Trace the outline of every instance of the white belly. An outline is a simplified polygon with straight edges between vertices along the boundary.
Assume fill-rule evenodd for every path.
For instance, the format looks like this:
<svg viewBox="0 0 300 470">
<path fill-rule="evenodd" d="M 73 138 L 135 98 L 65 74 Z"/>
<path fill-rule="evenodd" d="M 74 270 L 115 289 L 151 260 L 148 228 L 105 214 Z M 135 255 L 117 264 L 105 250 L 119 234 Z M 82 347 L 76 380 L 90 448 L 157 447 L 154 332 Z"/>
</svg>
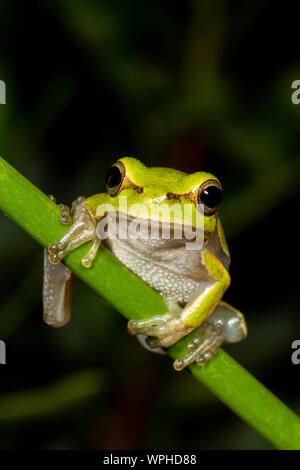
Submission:
<svg viewBox="0 0 300 470">
<path fill-rule="evenodd" d="M 191 277 L 187 275 L 168 268 L 168 262 L 159 262 L 156 257 L 154 260 L 149 254 L 148 256 L 144 253 L 141 255 L 125 243 L 120 242 L 120 240 L 106 240 L 105 243 L 115 256 L 128 268 L 136 274 L 151 287 L 163 295 L 171 298 L 182 304 L 187 303 L 192 293 L 200 285 L 200 280 Z"/>
</svg>

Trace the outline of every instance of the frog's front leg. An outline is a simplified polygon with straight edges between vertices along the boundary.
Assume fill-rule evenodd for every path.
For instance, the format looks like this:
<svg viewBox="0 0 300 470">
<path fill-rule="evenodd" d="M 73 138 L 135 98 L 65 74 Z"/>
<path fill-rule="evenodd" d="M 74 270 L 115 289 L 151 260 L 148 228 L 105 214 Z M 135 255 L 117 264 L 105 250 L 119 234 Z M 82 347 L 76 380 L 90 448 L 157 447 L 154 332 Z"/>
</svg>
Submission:
<svg viewBox="0 0 300 470">
<path fill-rule="evenodd" d="M 133 321 L 128 322 L 128 329 L 131 334 L 145 334 L 156 338 L 149 338 L 148 342 L 149 346 L 154 348 L 161 347 L 168 347 L 175 343 L 199 326 L 203 324 L 206 319 L 213 311 L 219 303 L 223 295 L 230 283 L 230 278 L 228 272 L 217 258 L 209 251 L 203 250 L 201 255 L 202 259 L 202 263 L 205 267 L 211 280 L 202 284 L 193 297 L 188 303 L 186 307 L 179 312 L 169 312 L 163 315 L 155 316 L 149 319 Z M 197 359 L 203 356 L 199 350 L 199 355 L 193 350 L 195 353 L 190 361 L 188 359 L 182 363 L 174 363 L 174 367 L 178 369 Z M 213 332 L 210 336 L 218 336 L 218 339 L 213 340 L 212 349 L 216 350 L 222 342 L 218 335 Z"/>
<path fill-rule="evenodd" d="M 87 254 L 82 259 L 83 266 L 90 267 L 100 245 L 101 241 L 96 234 L 96 220 L 92 216 L 85 206 L 85 197 L 80 197 L 73 202 L 71 212 L 74 222 L 70 228 L 58 242 L 49 246 L 48 248 L 49 256 L 49 261 L 53 264 L 57 264 L 69 253 L 81 245 L 89 241 L 93 241 L 91 247 Z"/>
</svg>

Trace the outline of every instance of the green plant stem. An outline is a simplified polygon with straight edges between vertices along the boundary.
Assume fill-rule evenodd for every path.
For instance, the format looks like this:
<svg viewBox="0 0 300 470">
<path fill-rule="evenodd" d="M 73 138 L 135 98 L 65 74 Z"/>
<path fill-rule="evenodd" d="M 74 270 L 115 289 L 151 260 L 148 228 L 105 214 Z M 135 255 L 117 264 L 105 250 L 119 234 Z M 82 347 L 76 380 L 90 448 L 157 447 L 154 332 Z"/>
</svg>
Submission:
<svg viewBox="0 0 300 470">
<path fill-rule="evenodd" d="M 300 418 L 224 351 L 220 349 L 216 356 L 203 367 L 192 364 L 189 368 L 194 377 L 209 388 L 214 393 L 230 408 L 276 447 L 282 449 L 300 449 Z M 91 269 L 86 269 L 81 264 L 81 259 L 88 247 L 82 246 L 66 257 L 65 261 L 75 274 L 111 303 L 111 305 L 128 319 L 134 319 L 143 318 L 166 312 L 166 305 L 160 296 L 116 259 L 105 247 L 101 247 Z M 68 228 L 59 222 L 60 209 L 46 196 L 4 160 L 0 156 L 0 209 L 11 218 L 44 247 L 57 241 Z M 188 336 L 170 348 L 168 352 L 172 358 L 181 358 L 187 351 Z"/>
</svg>

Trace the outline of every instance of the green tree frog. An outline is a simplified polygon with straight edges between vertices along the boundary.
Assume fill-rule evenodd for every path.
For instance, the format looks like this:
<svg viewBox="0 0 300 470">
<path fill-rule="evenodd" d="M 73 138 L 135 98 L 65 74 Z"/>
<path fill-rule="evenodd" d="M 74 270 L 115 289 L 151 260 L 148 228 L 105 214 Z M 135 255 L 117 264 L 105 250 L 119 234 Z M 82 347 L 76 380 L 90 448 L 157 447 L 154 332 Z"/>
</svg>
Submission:
<svg viewBox="0 0 300 470">
<path fill-rule="evenodd" d="M 123 157 L 109 168 L 105 179 L 107 193 L 93 195 L 89 198 L 79 197 L 72 205 L 71 212 L 73 224 L 59 241 L 45 249 L 43 297 L 44 309 L 44 321 L 53 326 L 62 326 L 69 320 L 72 288 L 72 273 L 61 261 L 69 253 L 86 242 L 92 242 L 81 262 L 87 269 L 91 266 L 101 242 L 126 266 L 150 286 L 162 295 L 169 309 L 165 314 L 141 320 L 128 321 L 128 331 L 134 335 L 141 335 L 147 348 L 156 351 L 169 347 L 194 330 L 195 334 L 189 345 L 189 351 L 186 356 L 174 362 L 174 369 L 179 370 L 194 362 L 202 366 L 213 356 L 222 344 L 238 342 L 247 336 L 247 328 L 243 315 L 233 307 L 221 300 L 230 283 L 229 268 L 230 256 L 219 216 L 222 190 L 219 180 L 210 173 L 200 172 L 190 174 L 167 168 L 148 168 L 138 160 L 130 157 Z M 176 212 L 168 213 L 162 209 L 170 208 L 174 204 L 183 209 L 188 208 L 187 216 L 184 220 L 191 228 L 200 229 L 203 243 L 189 250 L 184 231 L 179 237 L 175 228 L 181 228 L 182 220 Z M 126 228 L 141 217 L 144 222 L 144 237 L 137 238 Z M 114 214 L 114 224 L 115 232 L 99 230 L 99 225 Z M 65 224 L 68 220 L 68 207 L 62 206 L 61 222 Z M 151 224 L 156 226 L 158 235 L 155 239 L 149 236 Z M 169 224 L 169 237 L 161 237 L 163 230 Z M 124 207 L 124 197 L 127 203 Z"/>
</svg>

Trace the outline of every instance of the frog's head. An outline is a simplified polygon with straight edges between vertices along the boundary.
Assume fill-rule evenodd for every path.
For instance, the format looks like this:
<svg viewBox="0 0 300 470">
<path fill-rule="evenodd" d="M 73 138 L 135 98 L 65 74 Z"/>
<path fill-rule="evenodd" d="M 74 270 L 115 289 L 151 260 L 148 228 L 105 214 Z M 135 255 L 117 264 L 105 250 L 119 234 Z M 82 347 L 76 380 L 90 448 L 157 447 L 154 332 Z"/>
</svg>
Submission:
<svg viewBox="0 0 300 470">
<path fill-rule="evenodd" d="M 161 224 L 165 222 L 166 213 L 164 209 L 176 205 L 181 208 L 181 212 L 170 210 L 168 216 L 168 222 L 182 224 L 182 220 L 192 227 L 204 227 L 205 236 L 207 240 L 215 230 L 218 218 L 218 209 L 221 201 L 222 189 L 219 180 L 211 174 L 206 172 L 199 172 L 188 174 L 173 169 L 153 167 L 147 167 L 138 160 L 130 157 L 125 157 L 120 159 L 108 169 L 105 180 L 108 194 L 105 199 L 105 204 L 110 204 L 119 212 L 125 211 L 128 216 L 146 218 L 151 221 L 158 220 Z M 97 195 L 87 200 L 87 204 L 93 215 L 100 217 L 101 213 L 97 212 L 97 206 L 99 202 L 103 202 L 103 198 L 97 199 Z M 127 209 L 120 209 L 120 201 L 126 196 Z M 160 209 L 153 212 L 153 208 Z M 188 205 L 188 210 L 183 209 Z"/>
</svg>

